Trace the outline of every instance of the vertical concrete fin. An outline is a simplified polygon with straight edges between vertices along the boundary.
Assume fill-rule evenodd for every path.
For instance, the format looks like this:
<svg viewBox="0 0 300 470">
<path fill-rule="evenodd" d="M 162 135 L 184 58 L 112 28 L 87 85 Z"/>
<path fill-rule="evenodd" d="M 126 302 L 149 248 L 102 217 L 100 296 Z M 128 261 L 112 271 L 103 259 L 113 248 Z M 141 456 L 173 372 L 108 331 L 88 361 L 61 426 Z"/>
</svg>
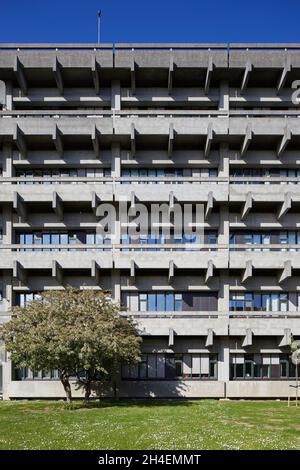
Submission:
<svg viewBox="0 0 300 470">
<path fill-rule="evenodd" d="M 286 55 L 283 66 L 282 71 L 277 84 L 277 93 L 279 93 L 283 88 L 286 82 L 286 80 L 288 73 L 292 71 L 291 59 L 290 55 Z"/>
<path fill-rule="evenodd" d="M 168 74 L 168 93 L 169 95 L 172 93 L 173 85 L 174 67 L 174 61 L 172 53 L 172 48 L 170 51 L 170 58 Z"/>
<path fill-rule="evenodd" d="M 133 258 L 132 260 L 131 258 L 130 263 L 130 278 L 134 280 L 135 278 L 135 274 L 136 264 Z"/>
<path fill-rule="evenodd" d="M 249 145 L 251 141 L 253 136 L 252 127 L 251 123 L 250 123 L 246 126 L 246 130 L 244 138 L 242 143 L 241 150 L 241 156 L 243 156 L 247 150 Z"/>
<path fill-rule="evenodd" d="M 247 259 L 246 264 L 241 280 L 242 283 L 246 282 L 251 276 L 252 278 L 253 272 L 253 267 L 252 260 L 248 260 Z"/>
<path fill-rule="evenodd" d="M 246 195 L 246 197 L 244 205 L 242 209 L 241 216 L 241 220 L 245 219 L 252 208 L 253 206 L 253 197 L 252 192 L 248 192 Z"/>
<path fill-rule="evenodd" d="M 213 277 L 214 273 L 214 265 L 212 260 L 209 260 L 207 266 L 205 277 L 205 281 L 206 285 Z"/>
<path fill-rule="evenodd" d="M 292 332 L 290 328 L 286 328 L 285 330 L 284 328 L 284 333 L 282 338 L 279 343 L 279 347 L 289 346 L 291 344 L 292 336 Z"/>
<path fill-rule="evenodd" d="M 27 214 L 28 216 L 26 205 L 23 198 L 21 196 L 17 191 L 14 191 L 13 194 L 13 208 L 16 212 L 22 219 L 24 221 L 28 220 L 27 219 Z"/>
<path fill-rule="evenodd" d="M 19 261 L 15 260 L 13 260 L 13 278 L 19 281 L 23 284 L 26 284 L 27 282 L 27 273 L 23 266 Z"/>
<path fill-rule="evenodd" d="M 284 265 L 282 270 L 279 276 L 278 281 L 280 283 L 284 282 L 284 281 L 292 276 L 292 261 L 290 260 L 286 260 L 285 262 L 284 260 Z"/>
<path fill-rule="evenodd" d="M 168 157 L 171 157 L 173 152 L 174 136 L 174 124 L 172 123 L 170 123 L 169 128 L 168 146 Z"/>
<path fill-rule="evenodd" d="M 131 123 L 130 132 L 131 150 L 131 156 L 134 157 L 136 153 L 136 138 L 135 140 L 136 134 L 135 123 L 133 122 Z"/>
<path fill-rule="evenodd" d="M 170 327 L 169 331 L 168 346 L 174 346 L 174 339 L 175 333 L 173 329 L 171 328 Z"/>
<path fill-rule="evenodd" d="M 62 285 L 63 283 L 63 270 L 61 266 L 57 260 L 52 260 L 52 277 L 54 277 L 58 283 L 58 284 Z"/>
<path fill-rule="evenodd" d="M 250 60 L 248 60 L 246 64 L 242 80 L 241 85 L 241 94 L 244 93 L 247 87 L 249 79 L 250 74 L 253 69 L 253 66 Z"/>
<path fill-rule="evenodd" d="M 168 275 L 168 279 L 169 283 L 174 277 L 175 273 L 175 265 L 173 260 L 170 260 L 169 262 Z"/>
<path fill-rule="evenodd" d="M 204 88 L 204 93 L 207 95 L 209 91 L 212 74 L 214 69 L 214 65 L 212 56 L 210 55 L 208 59 L 208 63 L 206 73 Z"/>
<path fill-rule="evenodd" d="M 134 54 L 134 49 L 132 49 L 131 60 L 130 67 L 131 85 L 131 91 L 132 95 L 135 95 L 136 91 L 136 76 L 135 72 L 136 66 Z"/>
<path fill-rule="evenodd" d="M 91 135 L 92 143 L 94 152 L 96 157 L 99 157 L 100 149 L 100 133 L 96 125 L 95 125 L 92 130 Z"/>
<path fill-rule="evenodd" d="M 208 194 L 208 199 L 206 204 L 205 213 L 205 220 L 207 220 L 210 215 L 213 208 L 214 202 L 213 193 L 211 190 Z"/>
<path fill-rule="evenodd" d="M 54 76 L 57 88 L 60 94 L 63 95 L 64 91 L 64 85 L 63 81 L 62 68 L 57 56 L 55 56 L 53 65 L 52 69 Z"/>
<path fill-rule="evenodd" d="M 204 155 L 207 158 L 210 152 L 211 146 L 213 140 L 214 134 L 213 128 L 213 124 L 211 122 L 208 124 L 206 140 L 205 144 Z"/>
<path fill-rule="evenodd" d="M 281 218 L 291 209 L 292 205 L 292 197 L 291 193 L 285 193 L 284 196 L 284 200 L 280 207 L 279 212 L 278 210 L 277 219 L 279 220 Z"/>
<path fill-rule="evenodd" d="M 251 346 L 253 342 L 253 333 L 251 329 L 252 328 L 247 328 L 244 340 L 242 344 L 243 347 Z"/>
<path fill-rule="evenodd" d="M 61 198 L 57 192 L 55 191 L 54 190 L 52 197 L 52 208 L 55 213 L 60 221 L 64 220 L 63 219 L 63 202 Z"/>
<path fill-rule="evenodd" d="M 19 58 L 18 55 L 15 58 L 14 63 L 13 70 L 16 76 L 17 81 L 20 88 L 24 96 L 27 94 L 28 88 L 27 82 L 24 70 L 24 67 Z"/>
<path fill-rule="evenodd" d="M 288 125 L 287 124 L 284 128 L 284 131 L 278 146 L 277 149 L 277 155 L 278 157 L 282 155 L 282 154 L 286 149 L 292 138 L 292 133 Z"/>
<path fill-rule="evenodd" d="M 25 157 L 27 153 L 27 145 L 26 143 L 24 134 L 22 130 L 18 124 L 16 124 L 13 131 L 13 140 L 17 147 L 19 152 L 20 152 L 21 157 Z"/>
<path fill-rule="evenodd" d="M 96 95 L 99 95 L 100 93 L 100 66 L 95 56 L 94 58 L 93 56 L 91 66 L 91 70 L 94 86 Z"/>
<path fill-rule="evenodd" d="M 91 263 L 91 277 L 94 279 L 96 284 L 99 285 L 100 275 L 100 267 L 97 261 L 96 260 L 92 260 Z"/>
<path fill-rule="evenodd" d="M 56 124 L 52 135 L 52 139 L 56 150 L 59 155 L 60 156 L 62 157 L 64 152 L 62 136 L 62 133 L 59 128 L 57 124 Z"/>
<path fill-rule="evenodd" d="M 207 336 L 205 344 L 206 347 L 210 347 L 213 346 L 214 338 L 214 332 L 212 328 L 208 328 L 207 331 Z"/>
<path fill-rule="evenodd" d="M 97 191 L 93 191 L 92 193 L 91 202 L 91 206 L 92 210 L 96 215 L 97 208 L 101 200 L 99 196 L 96 192 Z"/>
</svg>

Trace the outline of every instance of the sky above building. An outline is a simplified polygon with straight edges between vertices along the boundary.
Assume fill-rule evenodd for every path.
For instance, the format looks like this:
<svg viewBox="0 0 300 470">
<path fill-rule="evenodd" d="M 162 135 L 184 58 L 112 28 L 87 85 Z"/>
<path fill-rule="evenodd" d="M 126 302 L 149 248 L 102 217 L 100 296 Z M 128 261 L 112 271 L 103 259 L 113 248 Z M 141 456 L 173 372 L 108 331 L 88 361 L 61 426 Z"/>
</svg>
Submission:
<svg viewBox="0 0 300 470">
<path fill-rule="evenodd" d="M 86 43 L 97 42 L 97 10 L 102 10 L 101 28 L 101 42 L 109 43 L 124 42 L 275 42 L 300 42 L 300 0 L 254 0 L 247 2 L 240 0 L 218 1 L 184 0 L 70 0 L 0 0 L 0 42 L 63 42 Z"/>
</svg>

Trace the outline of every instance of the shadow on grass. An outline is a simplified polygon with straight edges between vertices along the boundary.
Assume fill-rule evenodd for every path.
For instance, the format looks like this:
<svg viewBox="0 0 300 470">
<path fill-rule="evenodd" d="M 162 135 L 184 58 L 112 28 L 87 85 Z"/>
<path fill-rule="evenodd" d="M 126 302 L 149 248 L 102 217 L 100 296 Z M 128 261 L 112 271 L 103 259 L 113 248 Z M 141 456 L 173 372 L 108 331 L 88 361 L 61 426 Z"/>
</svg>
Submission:
<svg viewBox="0 0 300 470">
<path fill-rule="evenodd" d="M 93 399 L 86 403 L 81 401 L 74 400 L 71 404 L 64 403 L 63 406 L 67 410 L 92 409 L 115 408 L 137 407 L 141 408 L 162 407 L 166 406 L 179 407 L 184 407 L 191 406 L 192 402 L 188 400 L 180 398 L 175 399 L 173 398 L 167 399 L 169 398 L 154 399 L 150 398 L 132 399 L 121 399 L 117 400 L 102 398 L 104 399 Z"/>
</svg>

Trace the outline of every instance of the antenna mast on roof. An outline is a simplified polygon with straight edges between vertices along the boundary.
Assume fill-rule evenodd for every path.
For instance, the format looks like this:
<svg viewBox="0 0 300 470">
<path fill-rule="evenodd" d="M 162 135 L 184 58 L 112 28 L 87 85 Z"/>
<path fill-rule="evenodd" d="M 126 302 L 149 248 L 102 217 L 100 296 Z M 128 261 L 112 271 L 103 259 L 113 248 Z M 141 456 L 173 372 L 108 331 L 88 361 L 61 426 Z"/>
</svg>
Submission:
<svg viewBox="0 0 300 470">
<path fill-rule="evenodd" d="M 101 10 L 98 10 L 97 15 L 97 43 L 100 44 L 100 38 L 101 40 L 100 36 L 101 28 L 100 30 L 101 26 Z"/>
</svg>

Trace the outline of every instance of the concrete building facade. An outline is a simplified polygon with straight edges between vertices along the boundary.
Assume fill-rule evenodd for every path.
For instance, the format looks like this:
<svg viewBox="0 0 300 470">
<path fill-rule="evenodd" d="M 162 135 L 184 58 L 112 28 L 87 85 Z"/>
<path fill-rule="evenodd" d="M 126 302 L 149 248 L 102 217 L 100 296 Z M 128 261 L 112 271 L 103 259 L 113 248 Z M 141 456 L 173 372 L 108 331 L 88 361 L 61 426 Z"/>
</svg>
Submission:
<svg viewBox="0 0 300 470">
<path fill-rule="evenodd" d="M 43 290 L 62 289 L 69 284 L 81 288 L 108 289 L 127 309 L 126 314 L 136 321 L 143 337 L 143 358 L 138 367 L 122 368 L 118 393 L 122 397 L 273 398 L 287 397 L 297 372 L 290 359 L 290 337 L 300 338 L 300 185 L 300 112 L 295 95 L 300 77 L 300 44 L 154 44 L 30 45 L 0 44 L 0 310 L 1 322 L 9 320 L 11 306 L 24 304 Z M 113 240 L 97 235 L 97 208 L 101 202 L 116 206 L 125 196 L 131 209 L 137 204 L 166 203 L 171 211 L 174 204 L 202 204 L 204 208 L 204 233 L 201 239 L 187 240 L 170 231 L 170 237 L 141 236 L 134 244 L 129 236 L 122 236 L 120 216 L 116 221 L 118 237 Z M 2 347 L 1 354 L 1 388 L 4 399 L 64 396 L 56 371 L 16 370 Z"/>
</svg>

